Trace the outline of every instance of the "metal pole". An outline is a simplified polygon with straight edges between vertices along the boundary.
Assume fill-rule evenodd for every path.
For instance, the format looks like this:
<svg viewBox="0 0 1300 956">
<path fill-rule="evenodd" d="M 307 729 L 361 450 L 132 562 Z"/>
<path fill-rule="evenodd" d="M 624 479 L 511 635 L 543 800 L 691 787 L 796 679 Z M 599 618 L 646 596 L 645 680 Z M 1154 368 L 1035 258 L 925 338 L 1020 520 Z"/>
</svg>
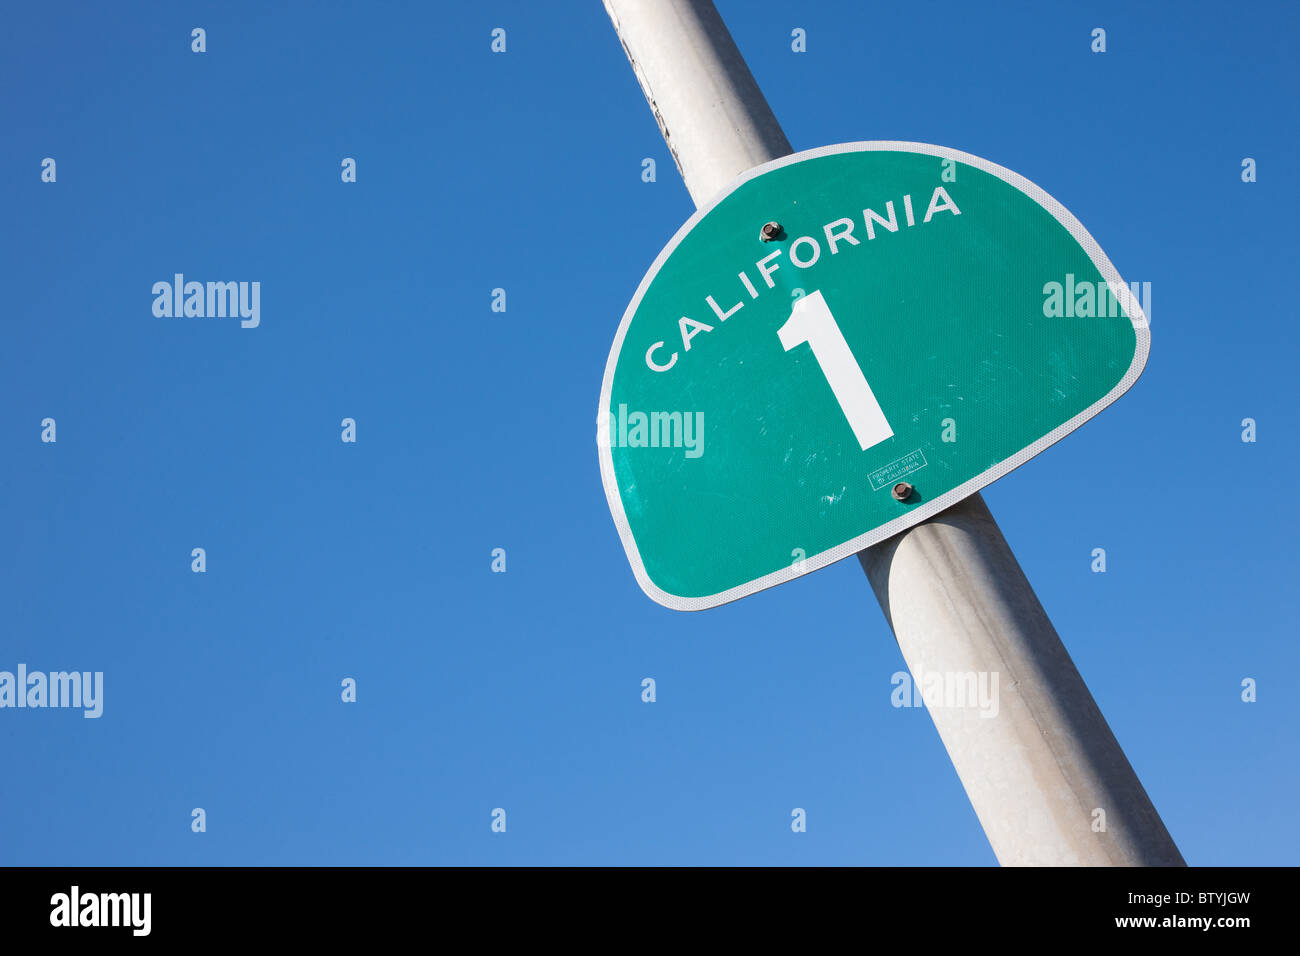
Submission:
<svg viewBox="0 0 1300 956">
<path fill-rule="evenodd" d="M 977 708 L 930 708 L 930 714 L 1001 865 L 1186 865 L 979 494 L 858 555 L 914 678 L 925 675 L 998 674 L 997 717 L 984 717 Z M 791 152 L 790 145 L 711 0 L 604 0 L 605 7 L 697 208 L 745 170 Z"/>
<path fill-rule="evenodd" d="M 681 0 L 606 0 L 605 6 L 672 156 L 697 208 L 742 172 L 793 150 L 712 2 L 685 2 Z"/>
</svg>

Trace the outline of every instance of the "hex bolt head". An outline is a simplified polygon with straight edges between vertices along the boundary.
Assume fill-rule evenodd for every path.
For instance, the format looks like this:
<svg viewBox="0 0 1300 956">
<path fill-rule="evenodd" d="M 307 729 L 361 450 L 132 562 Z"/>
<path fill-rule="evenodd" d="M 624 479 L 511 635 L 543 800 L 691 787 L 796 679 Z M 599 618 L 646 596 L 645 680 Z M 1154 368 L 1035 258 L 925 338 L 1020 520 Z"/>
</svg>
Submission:
<svg viewBox="0 0 1300 956">
<path fill-rule="evenodd" d="M 914 489 L 910 483 L 904 482 L 899 482 L 893 486 L 891 493 L 895 500 L 902 502 L 911 497 Z"/>
<path fill-rule="evenodd" d="M 779 239 L 783 233 L 783 229 L 779 222 L 771 221 L 762 226 L 760 233 L 760 239 L 764 242 L 770 242 Z"/>
</svg>

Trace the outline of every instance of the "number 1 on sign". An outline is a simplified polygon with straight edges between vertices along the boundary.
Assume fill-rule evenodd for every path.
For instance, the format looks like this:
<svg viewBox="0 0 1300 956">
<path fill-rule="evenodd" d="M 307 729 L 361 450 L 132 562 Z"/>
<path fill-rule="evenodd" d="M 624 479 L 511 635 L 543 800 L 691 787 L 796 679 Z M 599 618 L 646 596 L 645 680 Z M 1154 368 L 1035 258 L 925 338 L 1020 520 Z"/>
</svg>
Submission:
<svg viewBox="0 0 1300 956">
<path fill-rule="evenodd" d="M 894 433 L 820 291 L 815 291 L 795 301 L 790 318 L 777 332 L 785 351 L 807 342 L 863 451 L 891 437 Z"/>
</svg>

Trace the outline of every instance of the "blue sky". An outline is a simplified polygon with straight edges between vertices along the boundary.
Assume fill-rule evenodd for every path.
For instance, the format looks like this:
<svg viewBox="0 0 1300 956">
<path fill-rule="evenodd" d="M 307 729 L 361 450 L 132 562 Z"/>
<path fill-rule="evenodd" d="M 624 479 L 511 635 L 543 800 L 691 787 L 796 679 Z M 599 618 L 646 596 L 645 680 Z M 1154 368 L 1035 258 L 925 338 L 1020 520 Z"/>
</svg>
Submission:
<svg viewBox="0 0 1300 956">
<path fill-rule="evenodd" d="M 710 612 L 683 615 L 655 605 L 636 586 L 603 497 L 593 433 L 608 346 L 642 273 L 693 209 L 600 3 L 31 4 L 7 12 L 0 41 L 5 350 L 0 355 L 1 669 L 103 671 L 105 712 L 0 709 L 7 786 L 0 788 L 0 864 L 785 864 L 994 865 L 995 859 L 926 712 L 889 704 L 901 655 L 855 559 Z M 1297 87 L 1294 5 L 1262 4 L 866 4 L 720 0 L 718 5 L 796 150 L 862 139 L 917 140 L 963 149 L 1020 172 L 1066 204 L 1128 279 L 1152 282 L 1152 353 L 1142 380 L 1111 409 L 984 493 L 1031 581 L 1185 857 L 1192 865 L 1297 863 L 1297 528 L 1290 390 L 1296 356 L 1294 199 L 1287 165 L 1300 149 L 1288 109 Z M 261 281 L 261 324 L 153 316 L 151 286 L 174 275 Z M 808 832 L 791 833 L 791 808 L 807 809 Z M 1107 574 L 1089 571 L 1093 548 L 1107 549 Z M 357 159 L 357 183 L 340 182 L 342 158 Z M 191 53 L 191 28 L 207 30 L 207 53 Z M 1241 182 L 1242 158 L 1257 159 L 1258 182 Z M 492 28 L 507 30 L 507 52 L 489 51 Z M 1089 52 L 1096 26 L 1107 29 L 1108 52 Z M 340 701 L 342 678 L 357 680 L 357 703 Z M 1240 701 L 1242 679 L 1258 681 L 1258 702 Z M 641 181 L 642 158 L 657 159 L 658 181 Z M 807 30 L 807 53 L 790 51 L 793 28 Z M 507 549 L 507 574 L 489 570 L 496 547 Z M 41 182 L 42 158 L 57 160 L 57 182 Z M 344 417 L 357 421 L 356 444 L 339 440 Z M 641 702 L 642 678 L 657 680 L 657 702 Z M 57 420 L 57 443 L 41 442 L 43 418 Z M 507 809 L 507 833 L 489 829 L 495 807 Z M 190 571 L 194 547 L 206 548 L 207 572 Z M 1244 417 L 1257 420 L 1258 441 L 1241 442 Z M 190 831 L 194 807 L 206 810 L 207 832 Z M 496 287 L 507 289 L 507 311 L 490 310 Z"/>
</svg>

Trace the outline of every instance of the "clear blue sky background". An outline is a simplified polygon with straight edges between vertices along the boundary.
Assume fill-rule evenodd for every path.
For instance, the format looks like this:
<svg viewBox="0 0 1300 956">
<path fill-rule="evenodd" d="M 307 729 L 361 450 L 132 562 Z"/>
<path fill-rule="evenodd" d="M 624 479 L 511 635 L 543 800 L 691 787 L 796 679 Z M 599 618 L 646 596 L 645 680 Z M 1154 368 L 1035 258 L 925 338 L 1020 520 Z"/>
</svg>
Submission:
<svg viewBox="0 0 1300 956">
<path fill-rule="evenodd" d="M 600 2 L 545 3 L 31 4 L 10 7 L 0 32 L 3 349 L 0 353 L 0 669 L 104 671 L 104 717 L 54 710 L 0 710 L 2 863 L 29 864 L 994 864 L 993 855 L 926 712 L 889 704 L 901 654 L 853 559 L 715 611 L 684 615 L 655 606 L 635 585 L 603 496 L 593 433 L 601 379 L 616 326 L 646 267 L 693 209 Z M 718 4 L 796 149 L 863 139 L 910 139 L 964 149 L 1020 172 L 1061 200 L 1092 232 L 1126 279 L 1152 282 L 1152 354 L 1144 377 L 1111 410 L 986 491 L 986 499 L 1189 863 L 1298 863 L 1296 449 L 1296 187 L 1294 4 L 814 3 L 723 0 Z M 173 275 L 262 282 L 260 329 L 225 320 L 154 318 L 150 286 Z M 340 183 L 341 158 L 357 158 L 358 183 Z M 491 28 L 507 29 L 507 54 L 489 52 Z M 207 548 L 208 573 L 191 573 L 191 548 Z M 507 574 L 489 572 L 494 547 L 508 549 Z M 492 808 L 507 808 L 508 833 L 490 832 Z M 807 809 L 808 833 L 791 833 L 791 808 Z M 207 53 L 190 52 L 192 27 L 207 28 Z M 358 703 L 340 702 L 342 678 L 358 680 Z M 358 421 L 358 443 L 339 441 L 343 417 Z M 1095 26 L 1109 32 L 1104 56 L 1088 50 Z M 39 441 L 44 417 L 57 419 L 57 445 Z M 1242 418 L 1258 420 L 1258 443 L 1240 441 Z M 492 288 L 507 289 L 507 313 L 489 311 Z M 1107 549 L 1108 573 L 1089 571 L 1094 547 Z M 1258 703 L 1239 700 L 1244 677 L 1258 680 Z M 39 181 L 45 156 L 57 159 L 57 184 Z M 658 182 L 641 182 L 642 158 L 658 160 Z M 1240 181 L 1245 156 L 1258 160 L 1258 183 Z M 190 832 L 193 807 L 207 810 L 207 833 Z M 645 676 L 658 680 L 657 703 L 640 701 Z M 807 53 L 790 51 L 793 28 L 807 30 Z"/>
</svg>

